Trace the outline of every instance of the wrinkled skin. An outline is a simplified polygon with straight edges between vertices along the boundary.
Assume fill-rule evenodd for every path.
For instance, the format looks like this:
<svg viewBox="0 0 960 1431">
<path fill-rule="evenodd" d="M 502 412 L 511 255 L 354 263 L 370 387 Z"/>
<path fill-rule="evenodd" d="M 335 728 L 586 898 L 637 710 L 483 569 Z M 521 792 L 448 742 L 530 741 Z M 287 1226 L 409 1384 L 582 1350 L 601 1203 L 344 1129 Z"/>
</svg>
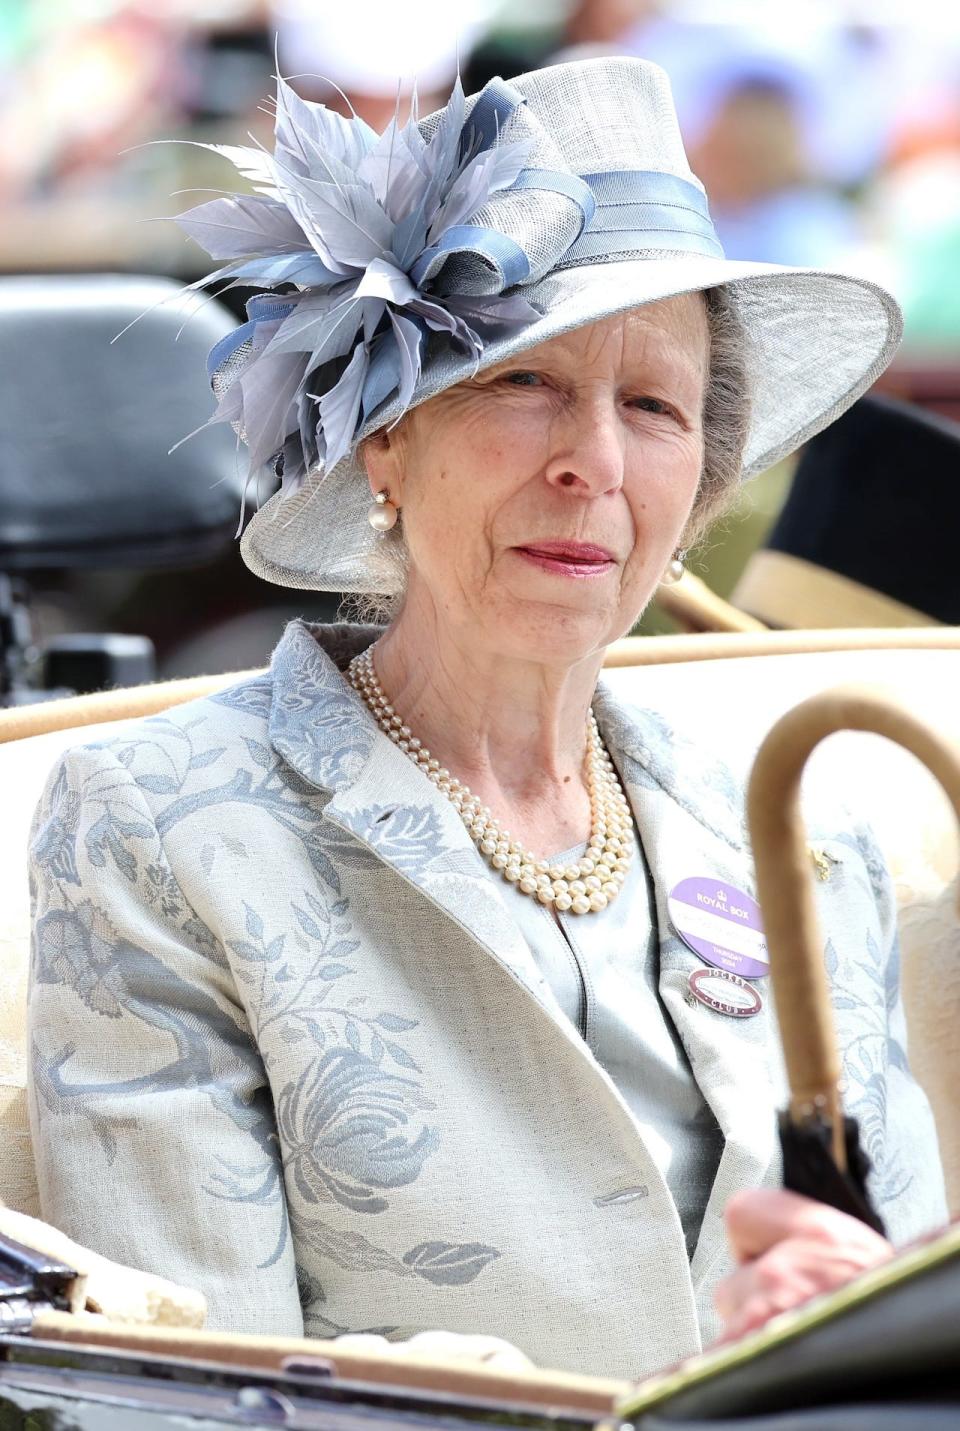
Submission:
<svg viewBox="0 0 960 1431">
<path fill-rule="evenodd" d="M 400 427 L 380 433 L 364 450 L 373 490 L 386 490 L 401 509 L 412 566 L 406 603 L 396 628 L 428 618 L 448 634 L 522 660 L 571 662 L 595 655 L 635 624 L 676 548 L 694 500 L 704 455 L 701 416 L 708 361 L 707 315 L 699 294 L 667 300 L 560 335 L 451 388 L 412 412 Z M 600 544 L 615 556 L 611 570 L 583 582 L 539 570 L 517 557 L 518 549 L 538 539 L 569 539 Z"/>
<path fill-rule="evenodd" d="M 443 392 L 369 440 L 362 448 L 371 486 L 400 507 L 410 562 L 404 605 L 376 649 L 378 677 L 425 744 L 531 849 L 566 849 L 587 836 L 590 814 L 583 774 L 585 722 L 606 645 L 629 630 L 650 598 L 678 544 L 695 500 L 703 459 L 702 411 L 709 356 L 706 310 L 700 295 L 687 295 L 614 316 L 549 340 Z M 546 542 L 590 543 L 603 560 L 574 570 L 530 556 L 530 548 Z"/>
</svg>

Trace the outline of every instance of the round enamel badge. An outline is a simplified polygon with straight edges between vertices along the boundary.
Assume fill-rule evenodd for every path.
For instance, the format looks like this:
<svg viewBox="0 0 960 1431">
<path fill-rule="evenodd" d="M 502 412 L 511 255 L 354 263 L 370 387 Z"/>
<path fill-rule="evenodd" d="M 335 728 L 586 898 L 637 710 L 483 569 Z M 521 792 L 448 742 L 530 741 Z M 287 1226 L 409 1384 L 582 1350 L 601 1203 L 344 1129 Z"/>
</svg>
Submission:
<svg viewBox="0 0 960 1431">
<path fill-rule="evenodd" d="M 748 1017 L 758 1014 L 762 1008 L 762 1000 L 757 990 L 744 979 L 725 970 L 712 968 L 699 968 L 689 975 L 688 986 L 692 998 L 718 1013 L 734 1017 Z"/>
<path fill-rule="evenodd" d="M 668 909 L 673 927 L 686 945 L 708 964 L 744 978 L 758 978 L 768 974 L 769 968 L 766 942 L 761 923 L 759 904 L 746 893 L 715 878 L 692 877 L 681 880 L 668 895 Z"/>
</svg>

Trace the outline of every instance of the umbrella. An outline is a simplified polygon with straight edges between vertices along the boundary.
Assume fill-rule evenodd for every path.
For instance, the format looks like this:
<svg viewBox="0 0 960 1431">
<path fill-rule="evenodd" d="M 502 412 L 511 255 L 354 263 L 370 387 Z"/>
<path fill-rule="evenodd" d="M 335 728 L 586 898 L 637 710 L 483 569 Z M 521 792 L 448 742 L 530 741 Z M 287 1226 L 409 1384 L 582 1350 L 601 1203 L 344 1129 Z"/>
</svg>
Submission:
<svg viewBox="0 0 960 1431">
<path fill-rule="evenodd" d="M 919 758 L 941 782 L 960 820 L 960 753 L 903 707 L 867 687 L 833 689 L 808 699 L 784 715 L 771 730 L 757 753 L 748 787 L 747 810 L 757 878 L 757 899 L 761 907 L 790 1092 L 789 1104 L 779 1117 L 785 1187 L 854 1215 L 882 1233 L 883 1224 L 871 1204 L 866 1184 L 870 1163 L 860 1146 L 857 1122 L 844 1115 L 839 1087 L 841 1070 L 815 903 L 809 853 L 800 813 L 800 783 L 807 758 L 826 735 L 845 729 L 875 732 L 898 742 Z"/>
</svg>

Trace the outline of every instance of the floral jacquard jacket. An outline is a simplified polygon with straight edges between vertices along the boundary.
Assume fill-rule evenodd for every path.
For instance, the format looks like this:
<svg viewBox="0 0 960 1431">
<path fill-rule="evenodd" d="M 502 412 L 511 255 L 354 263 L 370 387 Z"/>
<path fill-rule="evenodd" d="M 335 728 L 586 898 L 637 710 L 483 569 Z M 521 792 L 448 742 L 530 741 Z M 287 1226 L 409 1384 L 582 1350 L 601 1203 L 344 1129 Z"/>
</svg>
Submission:
<svg viewBox="0 0 960 1431">
<path fill-rule="evenodd" d="M 665 896 L 682 877 L 702 873 L 751 889 L 739 787 L 723 766 L 649 710 L 626 705 L 602 684 L 594 709 L 632 803 L 655 894 L 662 999 L 726 1140 L 692 1264 L 669 1191 L 622 1097 L 552 998 L 502 897 L 452 806 L 378 729 L 340 671 L 370 631 L 291 624 L 265 674 L 66 754 L 53 769 L 35 822 L 31 852 L 36 921 L 31 996 L 31 1107 L 44 1217 L 101 1253 L 203 1289 L 216 1327 L 284 1334 L 377 1330 L 399 1338 L 429 1327 L 500 1334 L 543 1364 L 600 1373 L 643 1374 L 693 1352 L 714 1332 L 711 1291 L 728 1266 L 721 1211 L 733 1190 L 778 1179 L 774 1110 L 783 1098 L 783 1078 L 769 998 L 756 1018 L 733 1019 L 686 1000 L 688 974 L 700 963 L 671 930 Z M 945 1218 L 933 1120 L 904 1058 L 892 896 L 882 862 L 865 832 L 852 828 L 812 830 L 834 863 L 819 892 L 827 968 L 835 985 L 848 1105 L 859 1118 L 875 1168 L 874 1190 L 895 1240 Z"/>
</svg>

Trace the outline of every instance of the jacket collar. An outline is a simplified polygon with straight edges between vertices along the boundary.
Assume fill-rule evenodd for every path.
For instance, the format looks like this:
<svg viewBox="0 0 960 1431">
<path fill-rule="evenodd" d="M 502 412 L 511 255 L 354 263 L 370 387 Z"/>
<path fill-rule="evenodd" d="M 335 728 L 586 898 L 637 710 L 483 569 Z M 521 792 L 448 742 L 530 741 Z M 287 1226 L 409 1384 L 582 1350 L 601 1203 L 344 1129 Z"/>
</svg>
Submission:
<svg viewBox="0 0 960 1431">
<path fill-rule="evenodd" d="M 289 623 L 272 657 L 270 671 L 272 685 L 269 718 L 270 743 L 302 778 L 319 789 L 334 792 L 345 788 L 358 778 L 369 759 L 378 730 L 365 705 L 343 674 L 352 657 L 367 647 L 379 635 L 379 627 L 340 624 L 312 626 L 300 619 Z"/>
<path fill-rule="evenodd" d="M 306 782 L 332 795 L 323 812 L 335 844 L 339 828 L 346 848 L 358 842 L 421 891 L 485 948 L 556 1019 L 560 1018 L 556 1003 L 499 891 L 454 807 L 424 779 L 422 771 L 382 733 L 363 701 L 343 674 L 350 660 L 376 639 L 382 629 L 375 626 L 312 626 L 296 620 L 287 627 L 270 663 L 273 686 L 269 723 L 271 744 Z"/>
<path fill-rule="evenodd" d="M 294 620 L 287 627 L 271 659 L 272 694 L 269 724 L 271 744 L 308 783 L 332 793 L 344 791 L 359 778 L 380 732 L 367 707 L 345 677 L 346 665 L 382 634 L 381 626 L 340 623 L 323 625 Z M 593 706 L 606 743 L 617 765 L 627 758 L 645 772 L 645 779 L 671 798 L 708 831 L 739 852 L 746 848 L 739 785 L 729 770 L 705 756 L 697 744 L 682 737 L 654 711 L 622 701 L 607 681 L 600 681 Z M 405 757 L 397 768 L 414 769 Z"/>
</svg>

